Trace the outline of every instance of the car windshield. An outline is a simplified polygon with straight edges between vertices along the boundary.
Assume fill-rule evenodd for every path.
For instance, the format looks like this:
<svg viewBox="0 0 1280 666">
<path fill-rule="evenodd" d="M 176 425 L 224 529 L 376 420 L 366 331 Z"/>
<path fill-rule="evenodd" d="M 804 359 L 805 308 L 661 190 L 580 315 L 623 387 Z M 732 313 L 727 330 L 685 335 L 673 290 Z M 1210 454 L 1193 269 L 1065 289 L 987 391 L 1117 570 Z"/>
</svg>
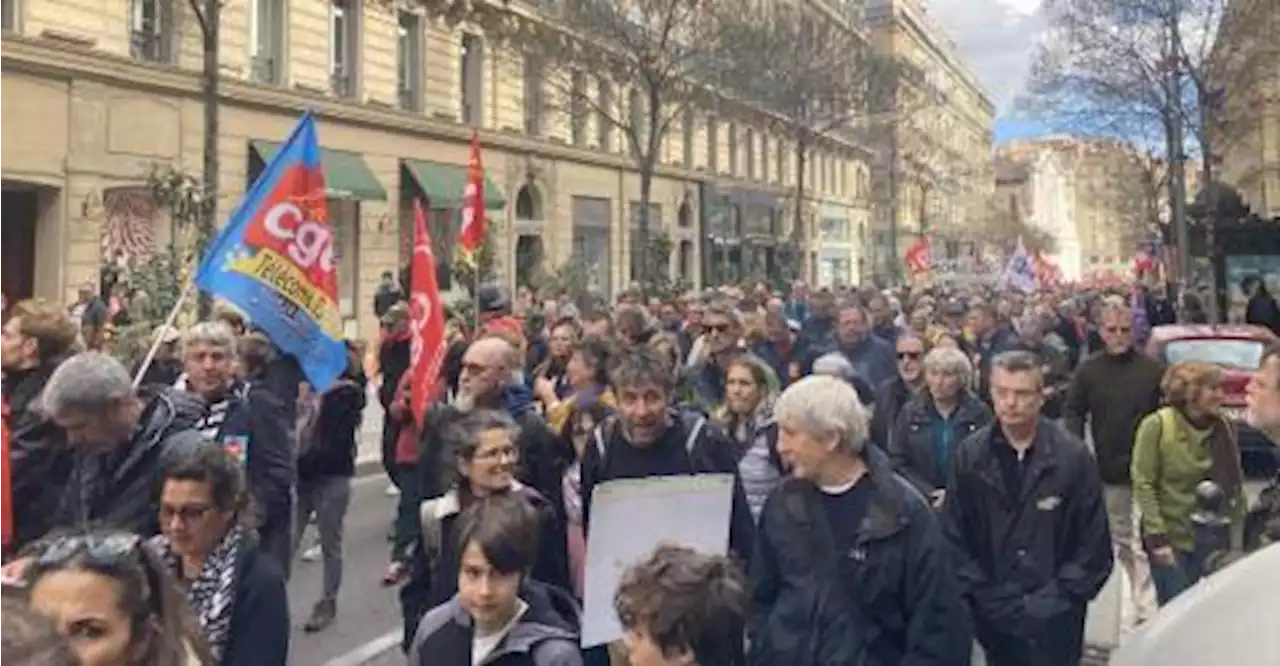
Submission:
<svg viewBox="0 0 1280 666">
<path fill-rule="evenodd" d="M 1256 371 L 1260 367 L 1265 346 L 1261 342 L 1254 340 L 1212 339 L 1196 339 L 1194 340 L 1177 340 L 1167 343 L 1164 352 L 1165 361 L 1171 365 L 1192 361 L 1207 362 L 1229 369 L 1247 371 Z"/>
</svg>

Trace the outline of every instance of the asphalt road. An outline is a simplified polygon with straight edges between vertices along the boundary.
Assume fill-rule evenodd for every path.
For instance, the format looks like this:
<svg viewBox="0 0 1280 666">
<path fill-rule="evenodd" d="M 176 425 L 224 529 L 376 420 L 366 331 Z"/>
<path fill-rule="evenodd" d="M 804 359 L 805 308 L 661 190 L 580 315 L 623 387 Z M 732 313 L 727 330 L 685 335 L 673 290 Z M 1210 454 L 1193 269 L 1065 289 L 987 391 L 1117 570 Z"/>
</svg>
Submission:
<svg viewBox="0 0 1280 666">
<path fill-rule="evenodd" d="M 402 664 L 398 649 L 399 642 L 400 612 L 395 590 L 381 586 L 380 579 L 388 560 L 388 532 L 395 500 L 384 494 L 387 484 L 385 475 L 378 474 L 354 480 L 351 504 L 346 517 L 344 543 L 344 578 L 338 601 L 337 619 L 328 629 L 314 634 L 303 633 L 302 628 L 321 589 L 322 563 L 296 561 L 289 585 L 292 630 L 291 643 L 291 663 L 300 666 L 352 666 L 369 663 Z M 390 660 L 369 661 L 390 646 Z M 309 536 L 304 542 L 303 549 L 314 540 Z"/>
</svg>

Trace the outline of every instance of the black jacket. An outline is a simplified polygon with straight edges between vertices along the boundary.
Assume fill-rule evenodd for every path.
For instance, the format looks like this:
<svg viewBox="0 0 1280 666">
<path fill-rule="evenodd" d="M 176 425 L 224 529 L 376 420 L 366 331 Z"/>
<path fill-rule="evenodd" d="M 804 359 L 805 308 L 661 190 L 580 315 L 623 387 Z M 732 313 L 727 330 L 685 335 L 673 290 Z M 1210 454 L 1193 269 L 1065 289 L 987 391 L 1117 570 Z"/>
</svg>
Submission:
<svg viewBox="0 0 1280 666">
<path fill-rule="evenodd" d="M 255 666 L 269 664 L 285 664 L 287 660 L 290 631 L 289 610 L 284 575 L 272 559 L 263 555 L 254 543 L 246 542 L 237 564 L 238 580 L 229 636 L 220 666 Z"/>
<path fill-rule="evenodd" d="M 41 537 L 49 530 L 73 466 L 73 453 L 67 443 L 65 432 L 38 411 L 36 401 L 58 363 L 48 363 L 30 371 L 9 373 L 4 379 L 3 394 L 9 406 L 10 442 L 9 457 L 13 519 L 13 539 L 10 545 L 15 552 L 30 542 Z"/>
<path fill-rule="evenodd" d="M 911 399 L 903 408 L 896 422 L 888 453 L 896 471 L 927 496 L 939 489 L 945 489 L 950 471 L 939 459 L 938 429 L 941 425 L 942 419 L 931 396 L 926 392 Z M 990 424 L 993 417 L 991 409 L 969 390 L 964 390 L 949 422 L 951 433 L 952 460 L 962 441 L 978 430 Z"/>
<path fill-rule="evenodd" d="M 997 424 L 983 428 L 964 441 L 958 449 L 942 512 L 945 532 L 957 558 L 957 575 L 974 618 L 975 631 L 992 664 L 1023 664 L 1039 666 L 1077 666 L 1081 660 L 1086 605 L 1097 595 L 1112 571 L 1113 557 L 1102 483 L 1090 452 L 1083 442 L 1062 427 L 1042 418 L 1026 461 L 1018 498 L 1010 497 L 998 452 L 1013 454 Z"/>
<path fill-rule="evenodd" d="M 893 434 L 893 428 L 900 412 L 905 405 L 913 396 L 913 390 L 909 388 L 899 375 L 883 383 L 875 393 L 875 400 L 870 427 L 870 440 L 886 452 L 891 448 L 890 439 Z"/>
<path fill-rule="evenodd" d="M 695 412 L 672 409 L 669 413 L 669 425 L 657 441 L 642 449 L 631 445 L 625 438 L 616 417 L 611 417 L 597 426 L 591 443 L 584 452 L 581 468 L 581 496 L 583 500 L 583 523 L 589 529 L 592 494 L 596 485 L 612 480 L 695 474 L 733 474 L 735 480 L 730 529 L 730 549 L 746 562 L 751 553 L 755 528 L 738 472 L 738 447 L 729 436 Z M 698 430 L 691 449 L 685 445 L 695 430 Z"/>
<path fill-rule="evenodd" d="M 763 512 L 751 572 L 756 633 L 752 643 L 751 663 L 761 666 L 788 665 L 857 666 L 863 664 L 914 666 L 937 665 L 968 665 L 973 641 L 938 519 L 925 501 L 905 480 L 892 472 L 885 454 L 868 447 L 869 475 L 859 482 L 874 485 L 868 511 L 859 528 L 858 548 L 848 554 L 837 554 L 818 488 L 806 481 L 790 478 L 771 496 Z"/>
<path fill-rule="evenodd" d="M 299 481 L 329 476 L 350 477 L 354 475 L 355 463 L 363 412 L 366 402 L 365 383 L 347 380 L 336 384 L 322 395 L 315 431 L 315 442 L 298 457 L 297 465 Z"/>
<path fill-rule="evenodd" d="M 405 630 L 404 645 L 408 645 L 419 622 L 428 610 L 447 601 L 456 594 L 461 554 L 457 541 L 456 522 L 463 508 L 459 494 L 454 490 L 421 505 L 420 514 L 438 523 L 439 543 L 428 545 L 423 537 L 421 520 L 409 563 L 409 578 L 400 591 Z M 534 507 L 540 517 L 539 553 L 531 575 L 532 579 L 566 590 L 572 589 L 569 578 L 566 527 L 559 513 L 533 488 L 518 486 L 512 491 L 518 493 Z"/>
<path fill-rule="evenodd" d="M 481 666 L 580 666 L 582 661 L 578 646 L 581 620 L 578 605 L 567 593 L 529 580 L 523 586 L 518 596 L 529 606 L 518 621 L 484 660 Z M 411 666 L 472 666 L 474 631 L 471 618 L 455 598 L 431 610 L 417 629 L 406 662 Z"/>
<path fill-rule="evenodd" d="M 1097 463 L 1104 483 L 1129 485 L 1131 453 L 1138 425 L 1144 417 L 1160 407 L 1162 400 L 1160 385 L 1164 370 L 1161 363 L 1135 351 L 1113 356 L 1103 352 L 1089 358 L 1078 368 L 1068 388 L 1064 406 L 1064 415 L 1067 427 L 1079 437 L 1083 439 L 1085 420 L 1089 421 Z"/>
<path fill-rule="evenodd" d="M 77 453 L 54 522 L 55 527 L 83 529 L 91 526 L 122 530 L 148 537 L 158 533 L 157 484 L 164 465 L 172 456 L 181 455 L 196 448 L 206 440 L 193 428 L 204 411 L 204 402 L 196 395 L 164 388 L 153 393 L 144 390 L 139 396 L 145 405 L 133 438 L 113 451 L 102 453 Z"/>
<path fill-rule="evenodd" d="M 244 466 L 248 488 L 253 498 L 260 533 L 288 531 L 293 517 L 293 494 L 296 481 L 293 436 L 294 422 L 286 419 L 282 401 L 274 391 L 258 383 L 233 385 L 229 398 L 233 403 L 215 437 L 216 442 L 226 447 L 246 451 Z"/>
</svg>

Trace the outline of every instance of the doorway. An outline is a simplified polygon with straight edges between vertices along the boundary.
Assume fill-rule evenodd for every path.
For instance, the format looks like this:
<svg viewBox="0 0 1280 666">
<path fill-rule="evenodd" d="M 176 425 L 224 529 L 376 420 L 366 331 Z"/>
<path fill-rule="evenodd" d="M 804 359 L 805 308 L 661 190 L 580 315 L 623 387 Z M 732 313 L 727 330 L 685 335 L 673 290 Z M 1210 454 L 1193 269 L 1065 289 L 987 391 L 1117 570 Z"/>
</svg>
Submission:
<svg viewBox="0 0 1280 666">
<path fill-rule="evenodd" d="M 0 202 L 0 247 L 2 282 L 2 289 L 6 305 L 35 296 L 35 281 L 38 220 L 40 216 L 40 193 L 37 188 L 23 185 L 12 186 L 6 182 Z"/>
</svg>

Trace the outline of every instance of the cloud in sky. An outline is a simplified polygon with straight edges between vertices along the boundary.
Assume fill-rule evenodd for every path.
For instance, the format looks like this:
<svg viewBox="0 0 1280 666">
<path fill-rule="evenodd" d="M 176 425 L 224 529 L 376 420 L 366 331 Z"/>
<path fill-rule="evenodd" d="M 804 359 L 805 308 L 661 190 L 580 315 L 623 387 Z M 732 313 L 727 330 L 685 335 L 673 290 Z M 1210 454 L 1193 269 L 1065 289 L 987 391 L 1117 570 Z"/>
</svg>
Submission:
<svg viewBox="0 0 1280 666">
<path fill-rule="evenodd" d="M 1025 86 L 1037 40 L 1046 26 L 1040 0 L 927 0 L 928 12 L 957 45 L 960 57 L 976 75 L 992 97 L 1000 119 L 1009 120 L 1015 99 Z"/>
</svg>

